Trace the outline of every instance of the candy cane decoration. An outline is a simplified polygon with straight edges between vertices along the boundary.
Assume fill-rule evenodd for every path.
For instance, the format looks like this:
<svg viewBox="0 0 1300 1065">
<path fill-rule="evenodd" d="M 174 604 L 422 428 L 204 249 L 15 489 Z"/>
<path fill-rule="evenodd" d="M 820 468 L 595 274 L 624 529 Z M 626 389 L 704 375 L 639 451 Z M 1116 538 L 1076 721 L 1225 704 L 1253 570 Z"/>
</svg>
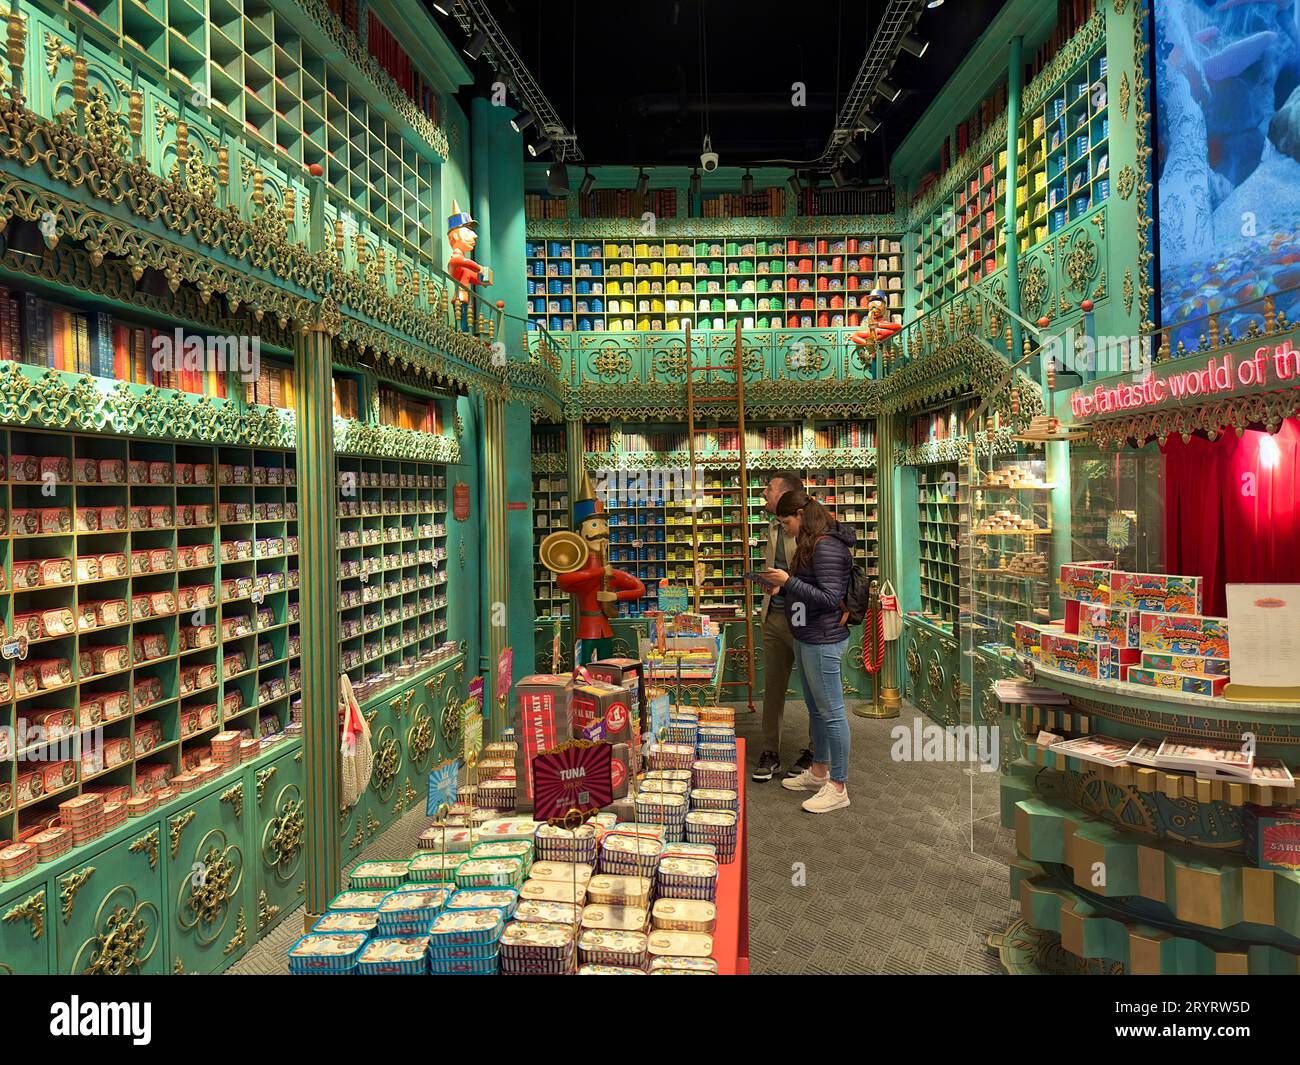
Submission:
<svg viewBox="0 0 1300 1065">
<path fill-rule="evenodd" d="M 884 652 L 883 613 L 877 605 L 868 609 L 864 619 L 863 634 L 863 662 L 865 672 L 872 675 L 879 673 L 883 665 Z M 874 631 L 874 641 L 872 637 Z"/>
</svg>

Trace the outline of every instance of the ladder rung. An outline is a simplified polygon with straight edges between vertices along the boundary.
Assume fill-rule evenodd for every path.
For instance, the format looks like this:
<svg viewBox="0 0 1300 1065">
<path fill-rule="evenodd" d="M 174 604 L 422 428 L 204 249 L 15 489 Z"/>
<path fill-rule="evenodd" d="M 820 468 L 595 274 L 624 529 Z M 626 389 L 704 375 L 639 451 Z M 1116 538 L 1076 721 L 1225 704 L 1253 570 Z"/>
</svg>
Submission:
<svg viewBox="0 0 1300 1065">
<path fill-rule="evenodd" d="M 709 396 L 704 396 L 696 395 L 694 398 L 696 403 L 721 402 L 738 402 L 738 396 L 734 394 L 729 395 Z"/>
</svg>

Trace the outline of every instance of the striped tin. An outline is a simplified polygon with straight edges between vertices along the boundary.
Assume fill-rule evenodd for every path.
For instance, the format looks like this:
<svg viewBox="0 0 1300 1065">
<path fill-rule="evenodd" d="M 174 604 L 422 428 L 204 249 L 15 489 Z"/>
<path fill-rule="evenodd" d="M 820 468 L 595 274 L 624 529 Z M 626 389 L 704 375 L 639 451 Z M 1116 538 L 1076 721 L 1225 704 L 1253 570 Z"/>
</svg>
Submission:
<svg viewBox="0 0 1300 1065">
<path fill-rule="evenodd" d="M 297 940 L 288 951 L 289 972 L 296 975 L 346 975 L 354 972 L 360 955 L 371 938 L 363 933 L 308 933 Z"/>
<path fill-rule="evenodd" d="M 569 903 L 541 900 L 521 899 L 513 915 L 515 921 L 529 923 L 549 923 L 573 925 L 580 920 L 582 908 Z"/>
<path fill-rule="evenodd" d="M 701 810 L 718 810 L 735 812 L 738 808 L 738 795 L 735 789 L 695 788 L 690 791 L 690 800 L 692 811 Z M 690 823 L 688 814 L 688 825 Z"/>
<path fill-rule="evenodd" d="M 377 931 L 377 917 L 375 912 L 340 910 L 327 912 L 319 917 L 311 928 L 311 932 L 328 933 L 362 933 L 372 937 Z"/>
<path fill-rule="evenodd" d="M 498 954 L 494 952 L 481 958 L 464 959 L 429 958 L 429 974 L 434 975 L 498 975 Z"/>
<path fill-rule="evenodd" d="M 697 745 L 708 744 L 717 744 L 730 746 L 734 749 L 736 745 L 736 733 L 734 727 L 702 724 L 698 731 L 697 738 Z"/>
<path fill-rule="evenodd" d="M 661 859 L 670 857 L 685 858 L 701 858 L 717 862 L 717 847 L 711 843 L 680 842 L 666 845 Z"/>
<path fill-rule="evenodd" d="M 496 909 L 500 911 L 504 920 L 510 919 L 518 906 L 519 894 L 517 890 L 506 888 L 492 888 L 488 889 L 466 889 L 455 892 L 446 903 L 447 910 L 471 909 Z"/>
<path fill-rule="evenodd" d="M 689 770 L 695 759 L 695 752 L 693 743 L 655 743 L 648 749 L 647 760 L 650 770 L 670 769 Z"/>
<path fill-rule="evenodd" d="M 698 727 L 695 722 L 676 719 L 672 719 L 667 729 L 666 743 L 678 745 L 689 745 L 693 747 L 697 741 Z"/>
<path fill-rule="evenodd" d="M 523 876 L 526 878 L 534 859 L 534 844 L 529 840 L 492 840 L 476 844 L 470 851 L 470 859 L 517 858 L 522 862 Z"/>
<path fill-rule="evenodd" d="M 357 962 L 356 969 L 357 975 L 422 975 L 428 972 L 427 952 L 430 938 L 426 935 L 405 935 L 401 936 L 375 938 L 364 948 Z"/>
<path fill-rule="evenodd" d="M 417 851 L 409 862 L 408 877 L 411 882 L 441 882 L 454 879 L 456 869 L 468 859 L 468 855 L 464 853 L 453 853 L 445 854 Z"/>
<path fill-rule="evenodd" d="M 707 933 L 671 931 L 654 931 L 649 937 L 648 943 L 649 965 L 652 972 L 660 968 L 688 968 L 716 972 L 718 966 L 711 956 L 713 951 L 713 936 Z M 672 964 L 666 964 L 667 959 L 672 959 Z"/>
<path fill-rule="evenodd" d="M 556 881 L 564 883 L 576 883 L 585 886 L 590 880 L 594 872 L 593 866 L 585 863 L 547 862 L 538 862 L 533 865 L 530 879 L 545 881 Z"/>
<path fill-rule="evenodd" d="M 683 781 L 690 785 L 692 778 L 692 774 L 689 767 L 682 769 L 651 769 L 644 774 L 644 780 L 674 780 Z"/>
<path fill-rule="evenodd" d="M 694 787 L 736 790 L 737 786 L 737 768 L 734 761 L 725 762 L 697 760 L 692 765 Z"/>
<path fill-rule="evenodd" d="M 718 859 L 724 863 L 728 863 L 734 860 L 737 843 L 737 815 L 734 811 L 720 810 L 696 810 L 687 815 L 685 828 L 687 840 L 696 843 L 710 843 L 717 847 Z"/>
<path fill-rule="evenodd" d="M 687 795 L 690 791 L 690 782 L 685 780 L 674 780 L 646 779 L 640 783 L 639 792 L 648 793 Z"/>
<path fill-rule="evenodd" d="M 435 919 L 430 930 L 430 949 L 434 951 L 451 945 L 493 943 L 500 937 L 503 926 L 503 921 L 500 912 L 490 909 L 475 910 L 446 910 Z"/>
<path fill-rule="evenodd" d="M 515 887 L 523 881 L 523 862 L 517 858 L 503 858 L 481 859 L 470 858 L 458 865 L 455 872 L 455 878 L 458 888 Z"/>
<path fill-rule="evenodd" d="M 657 893 L 659 897 L 713 901 L 716 897 L 717 863 L 704 859 L 682 858 L 665 858 L 660 863 L 656 884 Z"/>
<path fill-rule="evenodd" d="M 575 966 L 574 930 L 571 926 L 514 921 L 506 926 L 502 934 L 499 949 L 500 972 L 507 975 L 528 973 L 545 974 L 561 974 L 571 972 Z"/>
<path fill-rule="evenodd" d="M 423 831 L 416 842 L 420 852 L 458 854 L 465 855 L 474 843 L 475 837 L 481 835 L 477 833 L 473 835 L 468 827 L 460 827 L 433 825 Z"/>
<path fill-rule="evenodd" d="M 649 877 L 626 875 L 606 875 L 602 874 L 592 878 L 587 891 L 589 904 L 630 906 L 644 908 L 648 908 L 653 880 Z"/>
<path fill-rule="evenodd" d="M 714 903 L 705 901 L 662 898 L 655 902 L 652 912 L 653 927 L 657 931 L 684 931 L 712 933 L 716 925 L 716 907 Z"/>
<path fill-rule="evenodd" d="M 379 934 L 387 937 L 426 934 L 429 927 L 446 904 L 450 896 L 444 891 L 436 890 L 397 891 L 386 896 L 376 911 Z"/>
<path fill-rule="evenodd" d="M 730 745 L 717 743 L 697 743 L 696 751 L 698 759 L 705 761 L 728 762 L 734 763 L 736 758 L 736 749 L 734 744 Z"/>
<path fill-rule="evenodd" d="M 485 943 L 450 944 L 435 946 L 431 945 L 428 954 L 431 967 L 435 964 L 468 961 L 481 963 L 488 959 L 495 961 L 498 951 L 498 942 L 493 940 Z"/>
<path fill-rule="evenodd" d="M 396 888 L 407 879 L 410 861 L 361 861 L 348 874 L 348 884 L 350 888 L 359 889 Z"/>
<path fill-rule="evenodd" d="M 586 900 L 586 885 L 582 882 L 530 879 L 522 884 L 519 890 L 521 900 L 556 902 L 582 906 Z"/>
<path fill-rule="evenodd" d="M 538 829 L 535 844 L 537 862 L 574 862 L 594 865 L 597 857 L 597 829 L 591 825 L 583 825 L 574 830 L 543 825 Z"/>
<path fill-rule="evenodd" d="M 334 897 L 328 904 L 328 911 L 352 910 L 357 911 L 364 911 L 375 910 L 383 900 L 390 892 L 380 889 L 374 890 L 350 890 L 342 892 Z"/>
<path fill-rule="evenodd" d="M 647 975 L 644 969 L 619 966 L 596 964 L 589 964 L 578 967 L 577 975 L 591 975 L 595 976 L 614 975 Z"/>
<path fill-rule="evenodd" d="M 636 931 L 601 929 L 587 929 L 581 932 L 578 941 L 579 960 L 583 963 L 643 967 L 647 961 L 648 936 L 644 932 Z"/>
<path fill-rule="evenodd" d="M 582 912 L 581 925 L 582 929 L 601 929 L 644 932 L 648 925 L 649 915 L 645 908 L 637 906 L 628 906 L 593 904 L 588 904 Z"/>
</svg>

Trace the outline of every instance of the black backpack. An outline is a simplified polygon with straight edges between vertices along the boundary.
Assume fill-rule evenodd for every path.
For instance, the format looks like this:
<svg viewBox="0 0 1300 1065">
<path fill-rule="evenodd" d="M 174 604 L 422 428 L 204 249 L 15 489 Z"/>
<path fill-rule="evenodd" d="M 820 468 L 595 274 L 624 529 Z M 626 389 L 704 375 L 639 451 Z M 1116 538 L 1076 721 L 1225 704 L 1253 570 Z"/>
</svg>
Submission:
<svg viewBox="0 0 1300 1065">
<path fill-rule="evenodd" d="M 870 604 L 870 581 L 861 565 L 855 562 L 850 569 L 843 605 L 847 615 L 842 622 L 850 626 L 859 624 L 863 622 Z"/>
</svg>

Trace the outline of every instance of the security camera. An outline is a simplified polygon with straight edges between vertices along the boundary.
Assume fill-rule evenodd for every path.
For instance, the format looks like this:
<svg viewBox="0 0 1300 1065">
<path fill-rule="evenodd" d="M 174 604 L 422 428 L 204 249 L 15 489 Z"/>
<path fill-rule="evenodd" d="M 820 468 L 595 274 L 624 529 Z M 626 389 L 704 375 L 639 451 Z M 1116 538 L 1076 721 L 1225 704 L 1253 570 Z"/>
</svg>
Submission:
<svg viewBox="0 0 1300 1065">
<path fill-rule="evenodd" d="M 707 173 L 711 173 L 717 169 L 719 165 L 719 155 L 712 149 L 711 136 L 705 135 L 703 143 L 703 147 L 700 159 L 701 168 Z"/>
</svg>

